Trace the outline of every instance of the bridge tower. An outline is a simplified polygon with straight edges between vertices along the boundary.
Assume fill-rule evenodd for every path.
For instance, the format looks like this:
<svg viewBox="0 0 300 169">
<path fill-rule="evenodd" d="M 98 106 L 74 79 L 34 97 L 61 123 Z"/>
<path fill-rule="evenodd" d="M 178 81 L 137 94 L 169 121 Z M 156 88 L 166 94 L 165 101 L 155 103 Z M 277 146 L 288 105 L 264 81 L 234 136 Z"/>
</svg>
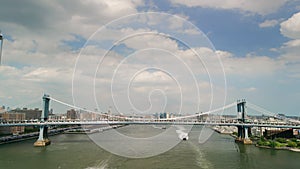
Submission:
<svg viewBox="0 0 300 169">
<path fill-rule="evenodd" d="M 239 126 L 237 126 L 238 130 L 238 138 L 237 136 L 236 141 L 241 142 L 245 144 L 252 144 L 252 142 L 249 138 L 249 128 L 243 125 Z M 237 101 L 237 114 L 239 122 L 243 124 L 244 122 L 245 124 L 246 110 L 246 100 L 244 99 Z"/>
<path fill-rule="evenodd" d="M 0 66 L 1 64 L 2 50 L 3 44 L 3 36 L 1 32 L 1 29 L 0 32 L 0 43 L 1 41 L 0 50 Z"/>
<path fill-rule="evenodd" d="M 40 128 L 39 136 L 38 140 L 34 143 L 34 146 L 39 147 L 43 147 L 48 145 L 52 142 L 48 139 L 48 126 L 44 125 L 41 125 Z M 41 116 L 40 123 L 42 123 L 47 122 L 48 118 L 49 110 L 49 106 L 50 100 L 49 95 L 44 94 L 43 99 L 43 110 Z"/>
</svg>

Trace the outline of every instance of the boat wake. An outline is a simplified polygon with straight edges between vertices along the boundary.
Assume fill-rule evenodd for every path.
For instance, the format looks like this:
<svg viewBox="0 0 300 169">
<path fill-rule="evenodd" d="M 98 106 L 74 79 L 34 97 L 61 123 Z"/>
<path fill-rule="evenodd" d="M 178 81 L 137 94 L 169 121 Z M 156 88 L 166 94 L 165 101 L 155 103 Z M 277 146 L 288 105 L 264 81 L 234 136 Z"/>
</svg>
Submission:
<svg viewBox="0 0 300 169">
<path fill-rule="evenodd" d="M 188 140 L 188 134 L 189 133 L 185 132 L 185 128 L 181 126 L 176 127 L 178 128 L 176 131 L 176 132 L 178 135 L 179 139 L 184 140 Z"/>
<path fill-rule="evenodd" d="M 107 169 L 108 167 L 108 163 L 109 159 L 105 159 L 107 160 L 102 161 L 96 166 L 90 167 L 85 168 L 87 169 Z"/>
</svg>

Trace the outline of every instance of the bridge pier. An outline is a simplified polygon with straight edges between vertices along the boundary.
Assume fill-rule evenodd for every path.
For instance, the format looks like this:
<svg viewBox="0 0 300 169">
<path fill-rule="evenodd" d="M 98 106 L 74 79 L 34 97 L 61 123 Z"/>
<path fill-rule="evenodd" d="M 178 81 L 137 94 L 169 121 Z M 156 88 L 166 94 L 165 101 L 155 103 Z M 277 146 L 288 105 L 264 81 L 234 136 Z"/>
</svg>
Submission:
<svg viewBox="0 0 300 169">
<path fill-rule="evenodd" d="M 240 142 L 244 144 L 252 144 L 252 141 L 249 137 L 249 130 L 250 128 L 243 126 L 238 126 L 238 136 L 235 141 L 238 142 Z"/>
<path fill-rule="evenodd" d="M 39 147 L 43 147 L 49 145 L 50 145 L 51 141 L 48 138 L 48 126 L 44 125 L 41 125 L 40 128 L 39 136 L 38 140 L 34 143 L 34 146 Z M 50 100 L 49 95 L 44 94 L 43 99 L 43 111 L 41 115 L 41 121 L 39 122 L 43 123 L 47 121 L 48 120 L 49 108 L 49 104 Z"/>
<path fill-rule="evenodd" d="M 252 144 L 252 142 L 249 138 L 249 130 L 247 130 L 251 128 L 245 127 L 247 126 L 241 125 L 243 126 L 237 126 L 238 130 L 238 137 L 236 138 L 236 142 L 240 142 L 244 144 Z M 246 111 L 246 102 L 243 98 L 243 100 L 237 102 L 237 106 L 238 120 L 243 123 L 245 123 Z"/>
<path fill-rule="evenodd" d="M 263 128 L 261 127 L 259 127 L 260 135 L 261 138 L 263 135 Z"/>
</svg>

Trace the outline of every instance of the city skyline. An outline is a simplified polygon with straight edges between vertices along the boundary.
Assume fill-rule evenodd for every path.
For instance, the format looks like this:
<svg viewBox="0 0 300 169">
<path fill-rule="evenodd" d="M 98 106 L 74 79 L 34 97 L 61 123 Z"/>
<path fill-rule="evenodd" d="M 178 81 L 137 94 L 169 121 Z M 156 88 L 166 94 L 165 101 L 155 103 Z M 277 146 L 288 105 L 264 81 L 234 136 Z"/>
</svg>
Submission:
<svg viewBox="0 0 300 169">
<path fill-rule="evenodd" d="M 128 0 L 124 1 L 77 1 L 72 3 L 55 1 L 45 1 L 41 2 L 31 1 L 2 2 L 0 8 L 0 27 L 4 41 L 3 46 L 2 63 L 0 67 L 0 80 L 2 84 L 0 92 L 0 104 L 13 108 L 17 106 L 22 107 L 33 104 L 33 107 L 39 107 L 43 93 L 49 94 L 53 97 L 72 104 L 76 99 L 72 98 L 72 87 L 77 86 L 73 82 L 78 82 L 79 91 L 88 91 L 76 93 L 77 105 L 93 110 L 98 107 L 101 111 L 105 111 L 114 105 L 110 97 L 103 96 L 111 96 L 111 89 L 104 85 L 112 82 L 111 74 L 118 69 L 105 69 L 111 65 L 118 65 L 132 50 L 139 51 L 152 47 L 173 51 L 177 56 L 182 56 L 197 78 L 197 86 L 201 97 L 200 110 L 204 111 L 208 109 L 212 97 L 211 88 L 213 86 L 216 105 L 223 105 L 224 97 L 228 103 L 244 98 L 265 108 L 276 113 L 299 116 L 300 112 L 298 103 L 300 95 L 300 64 L 300 1 L 233 1 L 221 1 L 217 0 L 209 1 L 159 1 Z M 97 52 L 98 60 L 107 48 L 96 50 L 89 48 L 88 41 L 93 33 L 97 32 L 102 27 L 121 17 L 145 12 L 164 13 L 170 21 L 168 28 L 170 32 L 179 30 L 187 36 L 181 37 L 191 40 L 187 49 L 180 41 L 167 37 L 145 36 L 129 40 L 113 49 L 110 58 L 104 62 L 103 73 L 94 75 L 95 70 L 88 71 L 84 74 L 76 74 L 80 68 L 92 67 L 90 63 L 81 65 L 77 63 L 81 51 L 87 51 L 81 56 L 89 57 L 90 53 Z M 124 67 L 120 66 L 120 73 L 115 76 L 117 80 L 133 72 L 138 72 L 132 67 L 143 64 L 156 66 L 160 64 L 165 68 L 169 68 L 172 76 L 160 70 L 151 69 L 137 74 L 132 87 L 133 98 L 140 97 L 137 101 L 133 100 L 133 104 L 138 105 L 136 109 L 147 110 L 150 105 L 148 101 L 153 101 L 153 111 L 161 110 L 165 106 L 165 111 L 173 112 L 179 109 L 178 93 L 171 91 L 178 91 L 172 77 L 184 81 L 191 82 L 191 79 L 180 78 L 187 74 L 175 59 L 166 59 L 169 55 L 160 56 L 160 52 L 150 61 L 151 55 L 145 52 L 145 58 L 140 61 L 133 56 L 133 61 L 129 60 Z M 202 55 L 219 56 L 226 76 L 219 80 L 220 70 L 209 72 L 217 78 L 211 84 L 209 78 L 201 76 L 202 70 L 198 70 L 199 63 L 193 65 L 194 59 L 188 54 L 193 49 Z M 160 33 L 159 27 L 148 29 L 123 25 L 117 32 L 106 30 L 105 37 L 101 37 L 102 47 L 111 44 L 124 35 L 149 31 Z M 212 44 L 212 50 L 205 50 L 189 37 L 197 36 L 194 27 L 188 27 L 190 22 L 198 28 Z M 188 108 L 196 102 L 197 97 L 191 94 L 196 90 L 190 91 L 186 89 L 195 88 L 189 83 L 182 82 L 182 88 L 185 95 L 192 98 L 183 101 L 188 106 L 183 111 L 197 112 L 197 108 Z M 87 82 L 93 86 L 95 76 L 99 91 L 95 96 L 99 101 L 98 105 L 89 104 L 94 98 L 92 91 L 83 87 L 88 85 L 80 82 Z M 122 106 L 124 100 L 121 88 L 113 86 L 115 96 L 123 99 L 114 101 L 125 111 L 131 111 L 130 107 Z M 53 103 L 53 110 L 69 109 L 60 105 Z M 210 70 L 216 70 L 214 66 L 215 60 L 209 60 Z M 159 105 L 155 107 L 157 103 L 165 102 L 164 96 L 168 96 L 166 105 Z M 19 10 L 20 4 L 24 10 Z M 181 23 L 184 18 L 187 23 Z M 74 74 L 77 75 L 74 81 Z M 94 61 L 92 57 L 88 59 Z"/>
</svg>

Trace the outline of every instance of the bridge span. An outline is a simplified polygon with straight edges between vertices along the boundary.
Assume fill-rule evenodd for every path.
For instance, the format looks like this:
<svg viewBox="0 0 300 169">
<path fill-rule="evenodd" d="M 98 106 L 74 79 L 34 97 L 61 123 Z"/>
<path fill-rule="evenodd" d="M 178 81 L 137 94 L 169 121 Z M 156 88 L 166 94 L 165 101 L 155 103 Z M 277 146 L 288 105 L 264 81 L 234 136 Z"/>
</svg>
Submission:
<svg viewBox="0 0 300 169">
<path fill-rule="evenodd" d="M 236 126 L 238 129 L 238 134 L 237 141 L 243 142 L 245 144 L 251 144 L 252 142 L 248 136 L 248 129 L 255 127 L 281 128 L 300 129 L 300 122 L 295 120 L 287 119 L 279 123 L 261 122 L 252 122 L 247 121 L 246 116 L 246 102 L 244 99 L 224 106 L 213 110 L 196 114 L 182 116 L 169 118 L 165 119 L 141 118 L 135 118 L 124 116 L 101 114 L 102 115 L 107 116 L 107 119 L 102 120 L 82 121 L 52 121 L 48 120 L 49 114 L 49 110 L 50 100 L 75 108 L 81 110 L 88 111 L 82 108 L 71 105 L 50 97 L 49 95 L 43 95 L 43 109 L 40 121 L 32 121 L 4 122 L 0 122 L 0 127 L 27 126 L 37 126 L 40 128 L 39 139 L 35 142 L 34 146 L 45 146 L 51 143 L 48 137 L 48 127 L 52 126 L 67 125 L 195 125 L 218 126 Z M 209 119 L 204 121 L 198 120 L 199 117 L 211 114 L 220 111 L 222 111 L 235 106 L 237 107 L 237 114 L 238 118 L 234 119 L 221 120 Z M 276 117 L 274 114 L 258 106 L 254 105 L 250 103 L 251 107 L 259 112 L 271 114 Z M 115 120 L 110 120 L 108 117 L 109 117 Z"/>
<path fill-rule="evenodd" d="M 300 129 L 300 124 L 278 123 L 248 123 L 234 122 L 230 122 L 202 121 L 166 121 L 154 120 L 148 121 L 150 120 L 132 121 L 111 121 L 103 120 L 101 121 L 58 121 L 36 122 L 22 122 L 4 123 L 0 123 L 0 127 L 4 127 L 23 126 L 48 126 L 69 125 L 197 125 L 218 126 L 233 126 L 240 127 L 238 126 L 253 127 L 259 127 L 280 128 L 287 128 Z"/>
</svg>

